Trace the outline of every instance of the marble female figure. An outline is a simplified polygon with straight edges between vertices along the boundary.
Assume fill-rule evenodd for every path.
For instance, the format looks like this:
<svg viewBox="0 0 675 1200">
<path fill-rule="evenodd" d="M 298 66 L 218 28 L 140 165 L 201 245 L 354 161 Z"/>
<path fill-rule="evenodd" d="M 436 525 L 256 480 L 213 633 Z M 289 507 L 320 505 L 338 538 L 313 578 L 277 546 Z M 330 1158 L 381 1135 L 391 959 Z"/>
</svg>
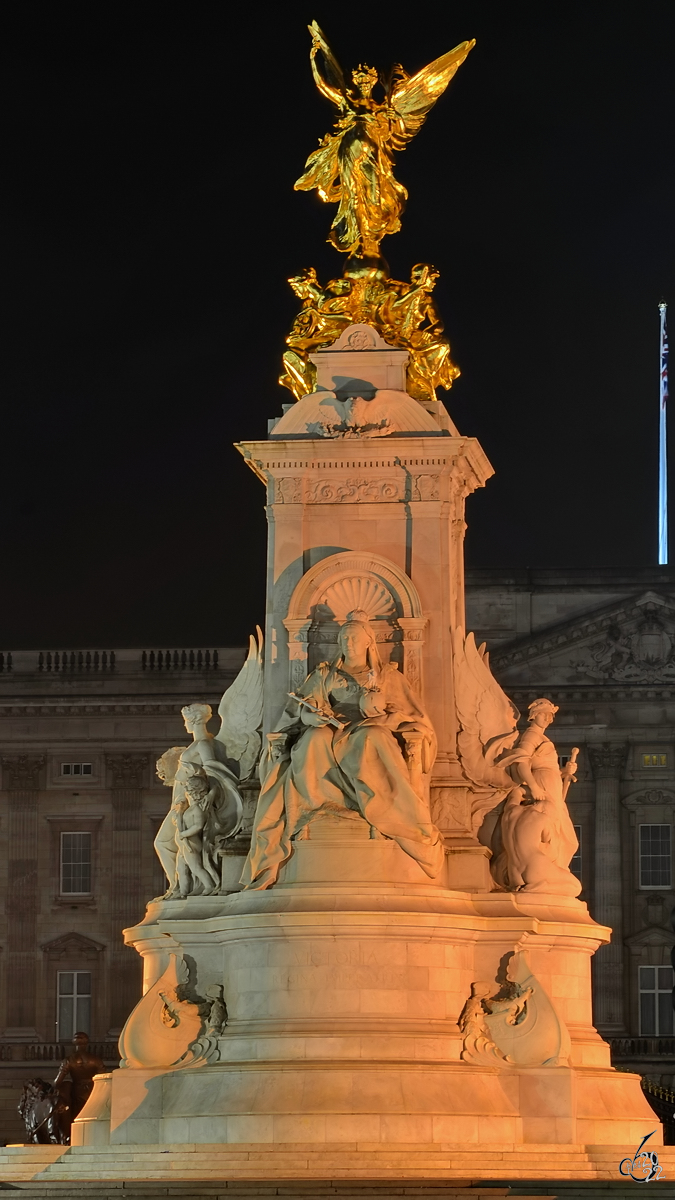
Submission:
<svg viewBox="0 0 675 1200">
<path fill-rule="evenodd" d="M 171 805 L 158 831 L 154 841 L 154 847 L 168 881 L 168 889 L 160 899 L 169 898 L 178 890 L 176 868 L 177 859 L 176 828 L 175 815 L 177 811 L 182 811 L 186 804 L 184 788 L 181 784 L 175 786 L 175 779 L 181 756 L 186 747 L 172 747 L 161 755 L 156 764 L 156 773 L 163 784 L 172 789 Z"/>
<path fill-rule="evenodd" d="M 258 802 L 251 849 L 241 880 L 245 888 L 266 888 L 276 881 L 280 865 L 291 855 L 291 839 L 321 810 L 350 809 L 361 814 L 375 832 L 395 840 L 433 878 L 441 871 L 445 855 L 439 832 L 431 822 L 428 804 L 413 788 L 401 745 L 405 733 L 423 734 L 423 770 L 430 771 L 437 745 L 433 728 L 424 710 L 395 664 L 381 665 L 374 632 L 365 613 L 351 612 L 340 631 L 338 652 L 332 663 L 322 663 L 312 672 L 288 707 L 271 745 L 272 761 Z"/>
</svg>

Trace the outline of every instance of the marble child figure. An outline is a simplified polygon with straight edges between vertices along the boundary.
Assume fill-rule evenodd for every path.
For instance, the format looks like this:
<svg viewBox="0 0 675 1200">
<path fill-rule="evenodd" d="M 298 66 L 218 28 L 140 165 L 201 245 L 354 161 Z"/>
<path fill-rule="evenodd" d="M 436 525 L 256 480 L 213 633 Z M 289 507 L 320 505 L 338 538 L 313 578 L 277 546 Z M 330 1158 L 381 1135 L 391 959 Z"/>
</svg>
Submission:
<svg viewBox="0 0 675 1200">
<path fill-rule="evenodd" d="M 207 895 L 215 891 L 220 881 L 218 873 L 210 857 L 211 839 L 203 836 L 214 802 L 218 796 L 218 786 L 210 786 L 204 775 L 195 773 L 188 781 L 185 788 L 186 808 L 177 808 L 173 815 L 177 853 L 176 865 L 179 893 L 182 899 L 195 890 L 195 884 L 201 885 L 201 893 Z"/>
<path fill-rule="evenodd" d="M 331 663 L 322 663 L 312 672 L 289 705 L 271 744 L 269 769 L 259 798 L 250 851 L 241 880 L 245 888 L 267 888 L 276 881 L 280 865 L 291 855 L 291 839 L 321 810 L 350 809 L 361 814 L 373 830 L 396 841 L 432 877 L 438 876 L 444 861 L 443 842 L 430 817 L 428 802 L 414 790 L 402 748 L 406 734 L 422 735 L 423 772 L 430 771 L 436 752 L 435 733 L 424 708 L 394 664 L 381 664 L 374 631 L 365 612 L 350 612 L 339 634 L 337 655 Z"/>
</svg>

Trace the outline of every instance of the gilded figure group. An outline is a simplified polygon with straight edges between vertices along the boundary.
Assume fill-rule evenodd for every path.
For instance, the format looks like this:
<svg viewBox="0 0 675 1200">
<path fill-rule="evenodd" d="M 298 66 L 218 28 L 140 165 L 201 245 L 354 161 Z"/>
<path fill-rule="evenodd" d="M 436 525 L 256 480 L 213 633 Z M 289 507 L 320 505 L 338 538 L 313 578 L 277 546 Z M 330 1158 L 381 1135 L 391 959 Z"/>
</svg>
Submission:
<svg viewBox="0 0 675 1200">
<path fill-rule="evenodd" d="M 436 387 L 450 388 L 461 372 L 451 359 L 450 345 L 444 334 L 444 326 L 432 293 L 440 273 L 430 264 L 418 263 L 412 269 L 409 283 L 391 279 L 379 269 L 359 271 L 331 280 L 323 289 L 319 283 L 315 269 L 311 268 L 288 281 L 303 305 L 286 340 L 289 348 L 283 355 L 284 370 L 279 380 L 298 400 L 315 390 L 316 369 L 310 357 L 314 352 L 334 343 L 349 325 L 362 323 L 369 324 L 393 347 L 408 350 L 407 392 L 419 401 L 436 401 Z"/>
</svg>

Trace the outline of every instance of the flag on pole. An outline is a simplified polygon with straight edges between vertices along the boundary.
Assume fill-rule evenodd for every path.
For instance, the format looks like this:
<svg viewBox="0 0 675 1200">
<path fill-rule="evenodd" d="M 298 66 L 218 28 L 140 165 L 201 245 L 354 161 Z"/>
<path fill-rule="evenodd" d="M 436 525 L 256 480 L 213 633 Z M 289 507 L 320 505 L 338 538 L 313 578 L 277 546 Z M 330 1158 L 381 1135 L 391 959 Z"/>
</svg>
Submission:
<svg viewBox="0 0 675 1200">
<path fill-rule="evenodd" d="M 668 390 L 668 347 L 666 318 L 667 304 L 663 301 L 659 303 L 660 317 L 660 410 L 659 433 L 659 511 L 658 534 L 658 565 L 666 565 L 668 561 L 668 506 L 667 483 L 667 432 L 666 425 Z"/>
</svg>

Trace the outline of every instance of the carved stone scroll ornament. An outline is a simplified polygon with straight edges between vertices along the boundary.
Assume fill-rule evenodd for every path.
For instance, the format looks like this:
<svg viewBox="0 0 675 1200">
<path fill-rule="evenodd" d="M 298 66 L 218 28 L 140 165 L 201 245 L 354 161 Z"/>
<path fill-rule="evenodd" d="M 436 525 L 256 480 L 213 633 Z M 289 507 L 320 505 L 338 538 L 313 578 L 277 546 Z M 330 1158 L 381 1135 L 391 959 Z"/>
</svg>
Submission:
<svg viewBox="0 0 675 1200">
<path fill-rule="evenodd" d="M 568 1065 L 570 1050 L 569 1032 L 557 1013 L 545 990 L 530 969 L 526 949 L 514 952 L 508 967 L 506 983 L 493 994 L 489 995 L 492 984 L 481 982 L 472 984 L 472 993 L 465 1005 L 458 1022 L 464 1041 L 461 1057 L 464 1061 L 494 1066 L 497 1061 L 514 1066 L 553 1066 Z"/>
<path fill-rule="evenodd" d="M 399 501 L 405 499 L 405 482 L 403 478 L 394 477 L 390 479 L 348 479 L 332 481 L 321 480 L 308 484 L 304 501 L 309 504 L 328 503 L 326 504 L 367 502 L 378 503 L 386 501 Z"/>
</svg>

